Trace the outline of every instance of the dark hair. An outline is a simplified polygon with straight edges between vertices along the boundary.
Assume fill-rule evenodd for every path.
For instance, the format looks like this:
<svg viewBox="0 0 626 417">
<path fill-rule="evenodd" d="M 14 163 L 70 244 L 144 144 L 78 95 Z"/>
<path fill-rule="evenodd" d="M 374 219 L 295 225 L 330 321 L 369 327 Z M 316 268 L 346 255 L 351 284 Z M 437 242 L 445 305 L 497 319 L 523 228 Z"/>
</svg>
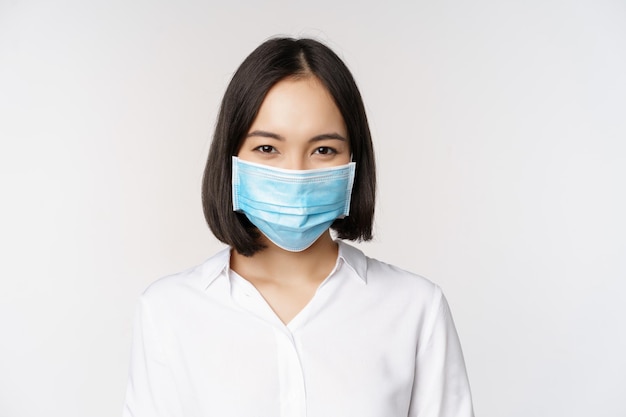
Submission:
<svg viewBox="0 0 626 417">
<path fill-rule="evenodd" d="M 202 182 L 202 201 L 205 218 L 214 235 L 221 241 L 233 247 L 241 254 L 250 256 L 265 247 L 258 239 L 259 232 L 244 215 L 233 211 L 231 186 L 232 156 L 236 155 L 251 126 L 268 91 L 278 82 L 286 78 L 316 76 L 331 94 L 346 123 L 353 159 L 357 163 L 349 216 L 335 221 L 331 227 L 336 231 L 339 238 L 353 240 L 370 240 L 372 236 L 372 227 L 375 203 L 375 164 L 370 132 L 361 95 L 349 70 L 336 54 L 320 42 L 310 39 L 275 38 L 266 41 L 254 50 L 243 62 L 234 74 L 223 98 Z"/>
</svg>

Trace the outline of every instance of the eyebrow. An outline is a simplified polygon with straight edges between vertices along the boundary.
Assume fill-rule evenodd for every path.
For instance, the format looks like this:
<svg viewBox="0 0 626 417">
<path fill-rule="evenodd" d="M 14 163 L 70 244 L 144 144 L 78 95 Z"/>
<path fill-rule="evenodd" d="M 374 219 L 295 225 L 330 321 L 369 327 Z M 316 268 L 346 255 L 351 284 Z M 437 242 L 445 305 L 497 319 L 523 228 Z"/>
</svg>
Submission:
<svg viewBox="0 0 626 417">
<path fill-rule="evenodd" d="M 245 137 L 251 137 L 256 136 L 276 139 L 277 140 L 284 141 L 285 139 L 284 137 L 275 133 L 260 130 L 256 130 L 249 133 Z M 334 139 L 342 141 L 347 141 L 347 139 L 341 135 L 337 133 L 326 133 L 315 136 L 308 141 L 313 142 L 330 139 Z"/>
</svg>

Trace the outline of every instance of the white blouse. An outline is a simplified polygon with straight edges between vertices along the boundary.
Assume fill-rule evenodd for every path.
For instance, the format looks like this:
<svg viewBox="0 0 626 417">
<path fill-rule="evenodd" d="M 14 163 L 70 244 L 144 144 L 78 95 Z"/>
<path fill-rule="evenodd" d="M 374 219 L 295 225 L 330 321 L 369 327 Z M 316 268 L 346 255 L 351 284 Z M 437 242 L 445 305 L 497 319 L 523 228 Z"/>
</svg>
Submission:
<svg viewBox="0 0 626 417">
<path fill-rule="evenodd" d="M 283 324 L 253 285 L 229 269 L 230 249 L 225 249 L 197 267 L 156 281 L 142 294 L 136 314 L 130 372 L 123 415 L 127 417 L 403 417 L 473 417 L 469 385 L 459 341 L 447 303 L 439 287 L 424 278 L 367 257 L 359 250 L 339 240 L 339 254 L 335 267 L 303 310 L 287 325 Z"/>
</svg>

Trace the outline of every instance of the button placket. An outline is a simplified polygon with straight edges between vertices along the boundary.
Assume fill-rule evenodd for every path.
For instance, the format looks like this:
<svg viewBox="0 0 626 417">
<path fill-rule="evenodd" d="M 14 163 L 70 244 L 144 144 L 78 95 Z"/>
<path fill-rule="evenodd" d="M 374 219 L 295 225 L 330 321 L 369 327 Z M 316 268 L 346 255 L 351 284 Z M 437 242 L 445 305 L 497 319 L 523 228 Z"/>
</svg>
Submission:
<svg viewBox="0 0 626 417">
<path fill-rule="evenodd" d="M 279 384 L 279 397 L 280 417 L 307 417 L 306 387 L 299 346 L 294 337 L 306 324 L 311 317 L 323 306 L 338 284 L 330 279 L 341 265 L 341 259 L 336 266 L 326 279 L 322 282 L 310 301 L 287 325 L 282 322 L 255 287 L 243 278 L 233 273 L 232 288 L 232 297 L 239 306 L 252 313 L 259 319 L 271 327 L 273 332 L 276 345 L 276 359 Z"/>
<path fill-rule="evenodd" d="M 274 332 L 277 349 L 277 360 L 280 390 L 280 417 L 306 417 L 306 394 L 304 377 L 300 357 L 294 341 L 293 336 L 285 326 L 284 329 L 274 328 Z"/>
</svg>

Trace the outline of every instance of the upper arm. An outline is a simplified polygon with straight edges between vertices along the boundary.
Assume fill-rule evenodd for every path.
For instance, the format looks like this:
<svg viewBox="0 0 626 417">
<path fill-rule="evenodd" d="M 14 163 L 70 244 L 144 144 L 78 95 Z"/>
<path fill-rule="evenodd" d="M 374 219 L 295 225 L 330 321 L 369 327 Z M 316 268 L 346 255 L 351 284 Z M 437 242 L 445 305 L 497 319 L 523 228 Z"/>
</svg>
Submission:
<svg viewBox="0 0 626 417">
<path fill-rule="evenodd" d="M 470 389 L 460 344 L 450 310 L 447 302 L 441 291 L 437 288 L 426 324 L 425 331 L 419 343 L 416 360 L 415 376 L 409 413 L 409 417 L 472 417 L 473 413 Z"/>
<path fill-rule="evenodd" d="M 182 415 L 172 371 L 167 362 L 166 356 L 159 338 L 158 329 L 153 319 L 147 301 L 142 298 L 136 310 L 133 328 L 133 334 L 129 375 L 126 392 L 126 396 L 123 414 L 124 417 L 178 417 Z"/>
</svg>

